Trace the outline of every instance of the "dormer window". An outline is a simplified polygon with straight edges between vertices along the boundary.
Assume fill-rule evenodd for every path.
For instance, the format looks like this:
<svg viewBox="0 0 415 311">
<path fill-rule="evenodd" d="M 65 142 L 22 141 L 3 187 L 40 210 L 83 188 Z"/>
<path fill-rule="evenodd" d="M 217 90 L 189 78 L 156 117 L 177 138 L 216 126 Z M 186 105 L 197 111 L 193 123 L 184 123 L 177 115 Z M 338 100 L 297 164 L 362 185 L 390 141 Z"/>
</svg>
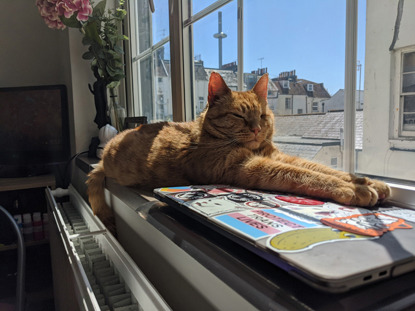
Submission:
<svg viewBox="0 0 415 311">
<path fill-rule="evenodd" d="M 282 83 L 283 88 L 285 89 L 289 89 L 290 88 L 289 85 L 289 81 L 287 80 L 283 80 Z"/>
<path fill-rule="evenodd" d="M 313 86 L 314 88 L 314 85 L 312 84 L 307 84 L 307 91 L 309 92 L 313 92 L 314 90 Z"/>
</svg>

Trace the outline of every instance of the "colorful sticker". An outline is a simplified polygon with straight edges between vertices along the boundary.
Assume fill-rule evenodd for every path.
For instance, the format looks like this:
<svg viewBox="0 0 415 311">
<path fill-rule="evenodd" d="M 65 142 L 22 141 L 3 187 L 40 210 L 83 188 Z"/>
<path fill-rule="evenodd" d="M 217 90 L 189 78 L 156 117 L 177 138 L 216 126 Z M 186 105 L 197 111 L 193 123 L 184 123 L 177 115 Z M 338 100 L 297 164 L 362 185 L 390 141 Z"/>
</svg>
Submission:
<svg viewBox="0 0 415 311">
<path fill-rule="evenodd" d="M 237 213 L 231 213 L 224 215 L 217 216 L 212 218 L 224 226 L 245 236 L 255 240 L 281 232 L 303 228 L 313 227 L 317 226 L 316 224 L 303 221 L 285 214 L 277 212 L 272 209 L 261 209 L 257 210 L 242 211 Z"/>
<path fill-rule="evenodd" d="M 344 206 L 333 203 L 324 203 L 323 205 L 315 206 L 311 206 L 289 205 L 282 208 L 285 211 L 289 213 L 297 213 L 308 216 L 316 220 L 319 220 L 323 218 L 329 218 L 344 217 L 353 215 L 360 214 L 370 213 L 371 212 L 367 209 L 355 207 Z"/>
<path fill-rule="evenodd" d="M 180 192 L 176 194 L 175 194 L 171 196 L 178 199 L 181 201 L 188 202 L 186 201 L 191 201 L 208 197 L 212 197 L 210 195 L 205 192 L 199 191 L 189 191 L 187 192 Z"/>
<path fill-rule="evenodd" d="M 238 205 L 232 202 L 227 200 L 223 197 L 219 196 L 220 197 L 215 197 L 199 199 L 191 201 L 184 203 L 188 207 L 208 217 L 226 213 L 238 211 L 243 210 L 247 210 L 245 209 L 249 208 L 243 205 Z"/>
<path fill-rule="evenodd" d="M 156 189 L 157 190 L 159 190 L 161 192 L 165 192 L 169 193 L 180 192 L 189 191 L 193 190 L 192 187 L 188 186 L 184 186 L 182 187 L 168 187 Z"/>
<path fill-rule="evenodd" d="M 211 189 L 201 187 L 210 194 L 215 195 L 224 195 L 234 193 L 245 193 L 246 191 L 246 190 L 238 188 L 234 188 L 223 186 L 220 187 Z"/>
<path fill-rule="evenodd" d="M 263 200 L 263 197 L 257 194 L 245 193 L 236 193 L 234 194 L 229 194 L 225 196 L 226 198 L 227 199 L 233 201 L 237 203 L 243 203 L 251 201 L 254 201 L 259 202 Z"/>
<path fill-rule="evenodd" d="M 267 242 L 267 247 L 273 251 L 282 252 L 295 252 L 307 250 L 317 245 L 337 241 L 343 241 L 369 239 L 374 238 L 369 236 L 360 235 L 325 227 L 313 228 L 299 229 L 281 233 L 269 238 Z"/>
<path fill-rule="evenodd" d="M 252 201 L 244 202 L 244 205 L 248 206 L 250 208 L 277 208 L 281 205 L 279 205 L 273 202 L 267 202 L 265 199 L 264 201 L 258 202 Z"/>
<path fill-rule="evenodd" d="M 405 220 L 390 216 L 380 213 L 367 213 L 366 214 L 354 215 L 345 217 L 329 218 L 325 218 L 321 219 L 322 223 L 335 228 L 358 234 L 373 236 L 381 236 L 385 232 L 400 228 L 401 229 L 409 229 L 413 227 L 407 224 L 403 221 Z"/>
<path fill-rule="evenodd" d="M 276 199 L 289 203 L 301 205 L 322 205 L 325 203 L 320 201 L 319 201 L 302 197 L 292 196 L 288 196 L 279 195 L 275 196 Z"/>
</svg>

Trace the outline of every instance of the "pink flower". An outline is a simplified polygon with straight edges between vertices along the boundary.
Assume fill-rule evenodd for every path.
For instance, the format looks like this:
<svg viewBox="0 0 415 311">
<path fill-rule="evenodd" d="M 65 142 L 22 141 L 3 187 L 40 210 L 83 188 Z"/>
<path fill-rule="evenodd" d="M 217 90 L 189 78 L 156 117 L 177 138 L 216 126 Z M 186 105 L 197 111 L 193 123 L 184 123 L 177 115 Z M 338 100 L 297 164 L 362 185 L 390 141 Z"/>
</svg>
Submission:
<svg viewBox="0 0 415 311">
<path fill-rule="evenodd" d="M 77 11 L 77 7 L 72 0 L 57 0 L 56 3 L 56 8 L 59 15 L 60 16 L 66 16 L 64 17 L 69 18 Z"/>
<path fill-rule="evenodd" d="M 36 2 L 39 12 L 46 24 L 49 28 L 60 29 L 64 29 L 65 27 L 61 21 L 59 17 L 59 15 L 56 9 L 56 2 L 59 0 L 37 0 Z"/>
<path fill-rule="evenodd" d="M 77 3 L 78 11 L 77 19 L 80 21 L 87 21 L 90 15 L 92 14 L 93 10 L 89 0 L 76 0 L 73 2 Z"/>
<path fill-rule="evenodd" d="M 57 0 L 56 7 L 59 15 L 62 16 L 62 15 L 66 17 L 66 18 L 70 18 L 73 14 L 77 12 L 77 20 L 80 21 L 87 21 L 93 10 L 89 0 Z"/>
</svg>

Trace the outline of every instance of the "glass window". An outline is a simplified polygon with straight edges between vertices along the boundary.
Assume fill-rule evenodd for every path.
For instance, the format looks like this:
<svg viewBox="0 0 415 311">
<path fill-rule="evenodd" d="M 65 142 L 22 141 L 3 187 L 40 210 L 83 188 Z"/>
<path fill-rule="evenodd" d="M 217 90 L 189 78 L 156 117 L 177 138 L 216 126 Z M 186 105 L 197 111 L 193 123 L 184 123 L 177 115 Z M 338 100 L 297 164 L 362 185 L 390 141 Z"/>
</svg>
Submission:
<svg viewBox="0 0 415 311">
<path fill-rule="evenodd" d="M 130 39 L 132 47 L 132 84 L 133 102 L 131 106 L 132 110 L 131 114 L 137 116 L 146 116 L 149 122 L 153 122 L 163 120 L 172 120 L 172 112 L 170 64 L 169 23 L 168 0 L 154 0 L 154 6 L 155 10 L 152 14 L 147 0 L 140 0 L 136 1 L 132 1 L 130 10 L 132 13 L 130 20 L 133 35 Z"/>
<path fill-rule="evenodd" d="M 189 59 L 192 70 L 193 80 L 192 90 L 193 94 L 192 117 L 194 118 L 200 114 L 205 107 L 206 103 L 205 101 L 202 106 L 197 99 L 201 97 L 207 98 L 208 92 L 208 81 L 212 70 L 220 73 L 228 85 L 233 90 L 237 91 L 237 26 L 237 1 L 233 1 L 226 5 L 207 13 L 203 18 L 186 27 L 185 31 L 189 31 L 191 27 L 192 39 L 191 44 L 193 53 L 193 57 Z M 194 4 L 200 1 L 193 1 Z"/>
<path fill-rule="evenodd" d="M 408 131 L 415 132 L 415 52 L 411 52 L 409 53 L 404 53 L 403 56 L 402 81 L 402 88 L 401 93 L 403 110 L 402 108 L 402 131 Z"/>
<path fill-rule="evenodd" d="M 285 98 L 285 109 L 291 109 L 291 98 Z"/>
</svg>

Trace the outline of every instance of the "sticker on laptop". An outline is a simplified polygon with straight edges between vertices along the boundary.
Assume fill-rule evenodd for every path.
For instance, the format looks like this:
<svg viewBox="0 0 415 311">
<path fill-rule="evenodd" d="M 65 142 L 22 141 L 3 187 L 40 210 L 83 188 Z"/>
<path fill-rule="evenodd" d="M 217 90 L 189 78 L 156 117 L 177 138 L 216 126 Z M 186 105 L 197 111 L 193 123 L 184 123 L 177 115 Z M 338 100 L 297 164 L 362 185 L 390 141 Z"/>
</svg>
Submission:
<svg viewBox="0 0 415 311">
<path fill-rule="evenodd" d="M 341 205 L 329 202 L 322 205 L 314 206 L 302 206 L 294 205 L 284 206 L 282 209 L 288 213 L 296 213 L 308 216 L 314 219 L 319 220 L 323 218 L 331 218 L 351 216 L 351 215 L 360 214 L 370 213 L 370 210 L 358 207 L 343 206 Z"/>
<path fill-rule="evenodd" d="M 267 240 L 267 247 L 273 251 L 282 252 L 296 252 L 308 250 L 317 245 L 321 245 L 321 244 L 339 241 L 362 240 L 372 239 L 375 237 L 367 237 L 369 236 L 355 234 L 327 227 L 320 227 L 318 228 L 309 228 L 293 230 L 277 234 Z"/>
<path fill-rule="evenodd" d="M 172 197 L 184 202 L 191 201 L 210 197 L 212 196 L 207 193 L 202 191 L 188 191 L 184 192 L 180 192 L 173 194 L 168 195 Z"/>
<path fill-rule="evenodd" d="M 415 222 L 415 210 L 404 209 L 400 208 L 392 208 L 394 209 L 384 210 L 380 211 L 384 214 L 385 214 L 406 220 L 406 221 Z"/>
<path fill-rule="evenodd" d="M 157 190 L 161 192 L 171 193 L 180 192 L 192 191 L 194 189 L 190 186 L 185 186 L 181 187 L 167 187 L 156 189 Z"/>
<path fill-rule="evenodd" d="M 278 200 L 293 204 L 304 205 L 322 205 L 325 203 L 324 202 L 316 200 L 303 197 L 287 195 L 278 195 L 274 197 Z"/>
<path fill-rule="evenodd" d="M 331 227 L 342 230 L 358 234 L 366 235 L 371 236 L 379 236 L 383 235 L 383 233 L 397 229 L 409 229 L 413 227 L 405 223 L 405 220 L 384 214 L 380 213 L 367 213 L 366 214 L 354 215 L 345 217 L 329 218 L 325 218 L 321 219 L 322 223 Z"/>
<path fill-rule="evenodd" d="M 237 212 L 245 210 L 250 208 L 242 204 L 238 205 L 222 196 L 216 197 L 208 197 L 191 201 L 184 203 L 187 207 L 205 216 L 210 217 L 221 214 L 233 212 Z"/>
<path fill-rule="evenodd" d="M 309 222 L 278 212 L 274 209 L 258 209 L 256 210 L 250 210 L 233 213 L 230 213 L 213 217 L 212 219 L 228 229 L 238 233 L 253 240 L 256 240 L 282 232 L 303 228 L 309 228 L 319 226 L 321 226 L 321 224 Z"/>
</svg>

